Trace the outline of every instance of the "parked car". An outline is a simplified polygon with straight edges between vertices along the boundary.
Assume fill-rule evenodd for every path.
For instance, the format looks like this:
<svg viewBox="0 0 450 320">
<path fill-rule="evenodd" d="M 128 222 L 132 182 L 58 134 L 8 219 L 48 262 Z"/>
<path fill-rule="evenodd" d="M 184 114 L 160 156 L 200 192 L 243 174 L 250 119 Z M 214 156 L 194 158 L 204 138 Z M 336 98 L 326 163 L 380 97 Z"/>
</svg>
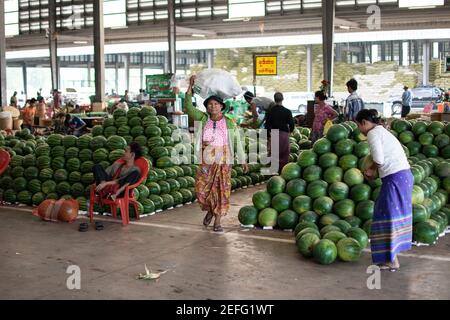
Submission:
<svg viewBox="0 0 450 320">
<path fill-rule="evenodd" d="M 422 111 L 427 104 L 434 103 L 433 110 L 436 110 L 437 108 L 436 104 L 442 102 L 442 91 L 438 87 L 430 86 L 424 86 L 411 89 L 413 99 L 411 111 L 418 112 Z M 392 116 L 401 114 L 402 104 L 401 97 L 397 97 L 392 103 Z"/>
</svg>

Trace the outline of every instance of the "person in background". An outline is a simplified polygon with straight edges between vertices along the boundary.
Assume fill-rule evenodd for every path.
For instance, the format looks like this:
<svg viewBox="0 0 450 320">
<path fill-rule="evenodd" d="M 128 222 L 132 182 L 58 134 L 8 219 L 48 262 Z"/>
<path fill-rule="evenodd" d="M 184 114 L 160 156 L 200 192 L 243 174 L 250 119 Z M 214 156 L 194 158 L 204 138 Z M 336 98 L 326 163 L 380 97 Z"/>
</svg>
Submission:
<svg viewBox="0 0 450 320">
<path fill-rule="evenodd" d="M 76 136 L 81 136 L 84 132 L 85 129 L 87 125 L 86 124 L 83 120 L 78 117 L 74 116 L 70 114 L 66 114 L 64 124 L 66 128 L 68 128 L 69 135 L 70 134 L 72 134 Z"/>
<path fill-rule="evenodd" d="M 65 126 L 65 124 L 66 114 L 62 112 L 56 115 L 54 121 L 54 133 L 57 133 L 65 135 L 68 134 L 68 130 L 69 128 Z"/>
<path fill-rule="evenodd" d="M 41 95 L 37 100 L 36 116 L 37 120 L 37 125 L 42 126 L 43 124 L 43 120 L 45 120 L 46 116 L 46 104 L 43 97 Z M 35 123 L 36 125 L 36 120 Z"/>
<path fill-rule="evenodd" d="M 265 126 L 269 133 L 271 139 L 273 139 L 271 130 L 279 130 L 279 137 L 278 144 L 279 152 L 277 156 L 272 153 L 272 162 L 274 156 L 276 156 L 279 164 L 279 173 L 281 173 L 282 168 L 289 162 L 290 148 L 289 135 L 294 131 L 295 127 L 293 118 L 292 113 L 289 109 L 285 108 L 282 104 L 284 98 L 283 97 L 282 93 L 278 92 L 274 95 L 275 106 L 273 106 L 267 114 Z"/>
<path fill-rule="evenodd" d="M 346 84 L 348 91 L 350 94 L 346 101 L 344 111 L 345 119 L 348 121 L 354 121 L 358 112 L 364 109 L 364 103 L 357 93 L 358 87 L 358 82 L 354 79 L 350 79 Z"/>
<path fill-rule="evenodd" d="M 129 101 L 129 95 L 128 90 L 125 90 L 125 94 L 123 98 L 124 101 L 128 103 Z"/>
<path fill-rule="evenodd" d="M 28 128 L 32 133 L 34 131 L 33 127 L 35 114 L 36 114 L 36 108 L 35 103 L 36 105 L 36 99 L 32 98 L 27 105 L 22 111 L 22 120 L 23 118 L 22 129 Z"/>
<path fill-rule="evenodd" d="M 244 98 L 245 100 L 249 105 L 249 110 L 251 113 L 251 120 L 246 123 L 240 126 L 244 127 L 248 127 L 256 129 L 258 125 L 258 116 L 257 107 L 255 102 L 253 102 L 254 96 L 252 92 L 248 91 L 244 94 Z"/>
<path fill-rule="evenodd" d="M 139 181 L 141 174 L 139 167 L 135 165 L 135 160 L 136 160 L 142 157 L 142 148 L 137 142 L 131 142 L 129 146 L 126 147 L 125 152 L 121 159 L 125 162 L 121 163 L 116 162 L 105 169 L 100 163 L 93 166 L 93 172 L 96 184 L 96 192 L 98 193 L 107 191 L 109 194 L 105 194 L 114 200 L 118 197 L 122 197 L 125 189 L 127 186 L 132 185 Z"/>
<path fill-rule="evenodd" d="M 399 269 L 400 265 L 397 254 L 411 249 L 413 221 L 412 214 L 412 194 L 414 182 L 414 178 L 411 172 L 409 163 L 402 146 L 396 137 L 381 125 L 377 110 L 366 110 L 359 111 L 356 117 L 356 122 L 360 131 L 367 136 L 371 155 L 373 159 L 373 165 L 364 171 L 365 177 L 370 180 L 376 179 L 376 171 L 382 180 L 382 187 L 374 209 L 373 221 L 371 225 L 370 241 L 373 263 L 378 264 L 380 268 L 394 272 Z"/>
<path fill-rule="evenodd" d="M 195 108 L 192 103 L 193 89 L 195 80 L 195 76 L 191 76 L 185 97 L 184 104 L 184 110 L 192 119 L 200 124 L 200 129 L 195 135 L 195 153 L 200 155 L 201 162 L 196 175 L 196 181 L 195 185 L 197 198 L 202 210 L 207 212 L 203 221 L 203 226 L 208 227 L 214 217 L 214 232 L 222 232 L 221 222 L 221 218 L 228 213 L 230 204 L 231 188 L 231 173 L 232 165 L 235 161 L 233 155 L 235 154 L 242 165 L 244 172 L 248 172 L 248 166 L 245 162 L 245 155 L 243 147 L 240 140 L 240 135 L 234 122 L 223 112 L 226 106 L 221 98 L 214 95 L 207 98 L 204 102 L 207 112 L 203 112 Z"/>
<path fill-rule="evenodd" d="M 121 99 L 115 106 L 114 110 L 117 109 L 122 109 L 126 111 L 127 113 L 129 109 L 127 102 L 126 103 L 125 99 Z"/>
<path fill-rule="evenodd" d="M 412 98 L 412 93 L 409 89 L 408 86 L 404 86 L 404 91 L 402 95 L 402 103 L 401 118 L 406 118 L 409 113 L 410 113 L 412 105 L 412 101 L 413 97 Z"/>
<path fill-rule="evenodd" d="M 56 89 L 54 89 L 53 92 L 53 108 L 54 112 L 59 112 L 62 106 L 61 96 L 59 91 Z"/>
<path fill-rule="evenodd" d="M 144 102 L 144 90 L 142 89 L 139 90 L 139 95 L 137 97 L 137 101 L 139 104 L 143 104 Z"/>
<path fill-rule="evenodd" d="M 314 120 L 313 124 L 311 140 L 313 143 L 319 139 L 323 137 L 324 131 L 324 127 L 327 121 L 335 119 L 339 115 L 331 106 L 326 103 L 327 97 L 323 91 L 316 91 L 315 94 L 315 101 Z"/>
<path fill-rule="evenodd" d="M 14 91 L 13 96 L 11 96 L 10 101 L 10 106 L 17 108 L 18 108 L 17 93 L 17 91 Z"/>
<path fill-rule="evenodd" d="M 42 93 L 42 88 L 40 88 L 38 92 L 37 90 L 37 98 L 36 96 L 37 101 L 40 101 L 41 99 L 44 100 L 44 98 L 42 96 L 41 91 Z"/>
</svg>

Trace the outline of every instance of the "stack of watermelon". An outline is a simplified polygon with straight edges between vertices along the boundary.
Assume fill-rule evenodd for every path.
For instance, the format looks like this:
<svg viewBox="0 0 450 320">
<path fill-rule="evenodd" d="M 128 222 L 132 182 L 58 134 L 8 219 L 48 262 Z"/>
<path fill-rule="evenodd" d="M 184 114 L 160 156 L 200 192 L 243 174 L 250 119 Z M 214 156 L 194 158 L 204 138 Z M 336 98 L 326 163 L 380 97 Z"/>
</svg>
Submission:
<svg viewBox="0 0 450 320">
<path fill-rule="evenodd" d="M 419 120 L 394 120 L 391 125 L 391 131 L 399 140 L 404 146 L 410 162 L 412 172 L 415 182 L 413 193 L 413 197 L 414 239 L 421 243 L 431 244 L 435 243 L 439 235 L 443 233 L 447 226 L 450 219 L 450 207 L 448 204 L 448 194 L 450 191 L 450 126 L 438 121 L 430 122 Z"/>
<path fill-rule="evenodd" d="M 296 240 L 299 251 L 305 256 L 314 256 L 319 263 L 328 264 L 333 262 L 338 255 L 344 261 L 355 261 L 366 246 L 374 208 L 374 202 L 377 198 L 381 187 L 381 180 L 365 181 L 362 171 L 370 159 L 370 150 L 365 138 L 359 131 L 355 123 L 348 122 L 331 127 L 326 137 L 317 141 L 310 150 L 300 150 L 296 163 L 290 163 L 284 167 L 280 176 L 272 177 L 268 182 L 266 191 L 257 192 L 253 197 L 253 206 L 243 207 L 239 213 L 239 219 L 242 225 L 254 225 L 276 227 L 283 229 L 295 229 Z M 412 158 L 413 172 L 417 183 L 423 183 L 414 187 L 414 217 L 415 221 L 414 234 L 416 240 L 427 243 L 436 241 L 437 234 L 447 226 L 448 218 L 447 209 L 448 191 L 438 190 L 440 185 L 450 187 L 450 177 L 445 180 L 450 173 L 450 165 L 445 162 L 438 164 L 442 159 L 419 160 Z M 437 176 L 430 176 L 434 169 Z"/>
<path fill-rule="evenodd" d="M 296 128 L 295 128 L 291 135 L 290 140 L 290 152 L 289 161 L 292 162 L 297 162 L 299 152 L 302 150 L 307 150 L 311 148 L 312 144 L 310 140 L 309 140 L 311 132 L 310 128 L 298 127 Z"/>
</svg>

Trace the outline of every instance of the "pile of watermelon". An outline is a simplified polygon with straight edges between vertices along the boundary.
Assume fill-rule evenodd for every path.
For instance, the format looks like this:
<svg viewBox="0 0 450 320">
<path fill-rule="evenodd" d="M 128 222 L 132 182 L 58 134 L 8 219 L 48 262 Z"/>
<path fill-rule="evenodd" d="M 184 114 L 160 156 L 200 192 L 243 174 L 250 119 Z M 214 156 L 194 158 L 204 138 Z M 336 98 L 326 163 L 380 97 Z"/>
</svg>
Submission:
<svg viewBox="0 0 450 320">
<path fill-rule="evenodd" d="M 282 229 L 293 229 L 298 249 L 303 256 L 312 257 L 321 264 L 330 264 L 338 257 L 344 261 L 353 261 L 358 259 L 362 251 L 367 245 L 375 203 L 381 188 L 381 179 L 365 181 L 362 171 L 370 160 L 370 149 L 365 137 L 359 131 L 355 123 L 346 122 L 331 127 L 325 138 L 320 139 L 308 150 L 300 150 L 296 162 L 289 163 L 284 167 L 280 176 L 274 176 L 268 181 L 266 190 L 255 193 L 252 199 L 254 205 L 241 208 L 238 218 L 242 225 L 257 225 L 263 227 L 278 227 Z M 416 184 L 414 188 L 414 237 L 416 241 L 432 244 L 448 225 L 448 210 L 447 206 L 450 178 L 445 180 L 450 172 L 450 165 L 443 159 L 424 159 L 419 155 L 419 159 L 410 159 Z"/>
<path fill-rule="evenodd" d="M 290 151 L 289 162 L 297 162 L 298 158 L 298 155 L 301 150 L 306 150 L 311 149 L 312 145 L 311 140 L 310 142 L 311 129 L 302 127 L 296 127 L 289 138 L 290 142 Z"/>
</svg>

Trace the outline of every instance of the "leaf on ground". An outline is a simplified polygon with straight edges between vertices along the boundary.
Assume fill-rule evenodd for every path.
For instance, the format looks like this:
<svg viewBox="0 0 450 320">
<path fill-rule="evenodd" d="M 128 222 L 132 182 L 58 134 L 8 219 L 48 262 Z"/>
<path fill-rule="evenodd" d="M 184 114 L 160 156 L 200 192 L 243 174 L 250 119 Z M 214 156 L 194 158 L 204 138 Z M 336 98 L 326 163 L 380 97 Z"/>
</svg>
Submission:
<svg viewBox="0 0 450 320">
<path fill-rule="evenodd" d="M 160 278 L 161 275 L 167 272 L 168 272 L 168 270 L 161 272 L 153 273 L 150 268 L 150 271 L 148 268 L 145 263 L 144 268 L 145 266 L 145 274 L 139 274 L 137 278 L 137 279 L 142 280 L 155 280 L 159 278 Z"/>
</svg>

